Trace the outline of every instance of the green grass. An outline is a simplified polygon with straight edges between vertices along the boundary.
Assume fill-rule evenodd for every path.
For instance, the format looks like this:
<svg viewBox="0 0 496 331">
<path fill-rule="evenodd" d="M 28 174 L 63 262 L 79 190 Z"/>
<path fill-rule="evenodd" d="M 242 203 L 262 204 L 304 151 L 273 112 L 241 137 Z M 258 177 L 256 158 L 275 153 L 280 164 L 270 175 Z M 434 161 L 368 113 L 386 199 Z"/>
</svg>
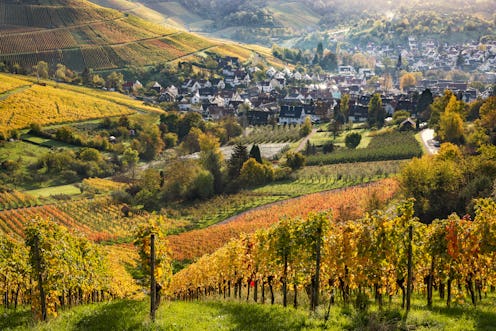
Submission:
<svg viewBox="0 0 496 331">
<path fill-rule="evenodd" d="M 38 146 L 28 143 L 20 141 L 16 141 L 12 142 L 5 142 L 0 144 L 0 160 L 17 160 L 21 157 L 21 166 L 27 166 L 28 163 L 36 161 L 39 156 L 50 151 L 46 147 Z"/>
<path fill-rule="evenodd" d="M 52 195 L 77 195 L 81 194 L 81 192 L 79 188 L 74 185 L 70 184 L 71 185 L 65 185 L 48 187 L 44 188 L 26 191 L 24 192 L 31 195 L 35 197 L 48 197 Z"/>
<path fill-rule="evenodd" d="M 127 300 L 81 306 L 62 311 L 59 316 L 44 323 L 35 323 L 31 316 L 30 310 L 26 308 L 17 311 L 5 310 L 0 321 L 0 329 L 5 330 L 127 330 L 272 330 L 412 330 L 486 331 L 493 330 L 496 323 L 496 297 L 492 294 L 474 307 L 467 303 L 448 308 L 436 297 L 432 309 L 428 309 L 425 304 L 425 299 L 418 295 L 414 296 L 411 312 L 407 315 L 399 306 L 399 297 L 394 297 L 391 305 L 386 302 L 382 310 L 372 303 L 367 313 L 359 312 L 350 305 L 346 307 L 339 303 L 331 307 L 328 322 L 324 321 L 326 305 L 322 303 L 314 314 L 310 314 L 305 306 L 299 309 L 285 308 L 278 304 L 272 306 L 232 300 L 222 301 L 211 300 L 192 302 L 163 302 L 156 314 L 156 322 L 152 323 L 148 315 L 149 305 L 147 301 L 135 301 Z"/>
<path fill-rule="evenodd" d="M 24 134 L 20 137 L 23 141 L 49 148 L 63 148 L 76 149 L 80 149 L 76 146 L 72 145 L 59 141 L 47 138 L 36 136 L 29 134 Z"/>
</svg>

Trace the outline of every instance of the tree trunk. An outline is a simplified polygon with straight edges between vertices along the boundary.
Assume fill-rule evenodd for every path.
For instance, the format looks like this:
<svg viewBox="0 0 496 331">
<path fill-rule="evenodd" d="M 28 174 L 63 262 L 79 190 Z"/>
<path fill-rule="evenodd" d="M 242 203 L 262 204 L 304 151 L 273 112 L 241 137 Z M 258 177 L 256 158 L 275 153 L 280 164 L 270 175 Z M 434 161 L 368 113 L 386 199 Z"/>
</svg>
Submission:
<svg viewBox="0 0 496 331">
<path fill-rule="evenodd" d="M 318 305 L 319 301 L 319 292 L 320 276 L 321 254 L 322 229 L 323 228 L 319 228 L 317 235 L 316 251 L 315 268 L 314 283 L 312 289 L 311 311 L 315 311 Z"/>
<path fill-rule="evenodd" d="M 274 276 L 269 276 L 268 281 L 269 288 L 271 297 L 271 305 L 273 305 L 274 304 L 275 300 L 274 294 L 273 287 L 272 283 Z"/>
<path fill-rule="evenodd" d="M 260 281 L 256 280 L 254 282 L 254 287 L 253 296 L 254 302 L 258 302 L 258 282 Z"/>
<path fill-rule="evenodd" d="M 451 290 L 452 280 L 450 279 L 448 279 L 447 284 L 447 299 L 446 303 L 448 308 L 450 307 L 451 299 Z"/>
<path fill-rule="evenodd" d="M 262 304 L 265 304 L 265 282 L 266 281 L 262 280 L 261 289 L 261 300 Z"/>
<path fill-rule="evenodd" d="M 295 283 L 293 284 L 294 296 L 293 307 L 296 308 L 297 308 L 298 305 L 297 300 L 297 284 Z"/>
<path fill-rule="evenodd" d="M 434 257 L 432 257 L 431 261 L 431 265 L 428 277 L 427 286 L 427 304 L 428 308 L 432 308 L 433 298 L 432 300 L 433 292 L 433 280 L 434 276 L 433 276 L 435 264 L 434 259 Z"/>
</svg>

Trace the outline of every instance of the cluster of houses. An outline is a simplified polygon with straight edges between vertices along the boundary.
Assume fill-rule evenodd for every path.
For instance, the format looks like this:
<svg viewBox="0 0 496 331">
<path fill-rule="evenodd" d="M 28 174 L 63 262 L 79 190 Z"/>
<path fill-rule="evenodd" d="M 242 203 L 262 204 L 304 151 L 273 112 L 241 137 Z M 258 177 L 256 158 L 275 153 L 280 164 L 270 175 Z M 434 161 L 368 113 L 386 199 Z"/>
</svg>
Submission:
<svg viewBox="0 0 496 331">
<path fill-rule="evenodd" d="M 229 116 L 240 116 L 251 125 L 278 124 L 301 124 L 308 115 L 315 122 L 325 121 L 332 118 L 343 94 L 350 95 L 350 108 L 348 121 L 359 122 L 366 121 L 368 116 L 368 104 L 373 93 L 381 93 L 384 110 L 389 115 L 398 110 L 407 110 L 415 115 L 417 101 L 419 93 L 428 88 L 434 95 L 443 93 L 446 88 L 453 91 L 467 102 L 475 100 L 478 96 L 478 91 L 469 88 L 468 82 L 462 82 L 443 80 L 422 80 L 413 88 L 406 92 L 400 92 L 396 87 L 387 92 L 378 84 L 371 88 L 369 79 L 375 75 L 374 70 L 366 68 L 355 68 L 351 66 L 339 66 L 337 74 L 307 74 L 285 68 L 281 70 L 271 67 L 255 75 L 264 79 L 254 80 L 255 72 L 262 70 L 254 66 L 244 67 L 236 57 L 218 57 L 218 74 L 216 78 L 195 80 L 189 78 L 180 86 L 162 86 L 156 81 L 151 88 L 156 90 L 157 96 L 147 100 L 153 102 L 172 102 L 181 111 L 197 111 L 207 120 L 217 121 Z M 137 81 L 125 83 L 124 88 L 129 90 L 142 88 L 142 84 Z M 496 45 L 485 48 L 485 53 L 496 54 Z M 410 40 L 412 51 L 420 48 L 414 45 L 414 40 Z M 409 58 L 410 53 L 404 53 L 405 58 Z"/>
</svg>

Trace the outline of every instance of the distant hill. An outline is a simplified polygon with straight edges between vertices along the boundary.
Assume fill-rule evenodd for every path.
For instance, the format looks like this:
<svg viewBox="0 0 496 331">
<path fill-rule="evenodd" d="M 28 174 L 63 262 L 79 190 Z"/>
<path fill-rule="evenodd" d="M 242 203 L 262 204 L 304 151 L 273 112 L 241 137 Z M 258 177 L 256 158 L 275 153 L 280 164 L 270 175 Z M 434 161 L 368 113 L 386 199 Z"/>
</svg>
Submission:
<svg viewBox="0 0 496 331">
<path fill-rule="evenodd" d="M 324 41 L 337 30 L 349 32 L 343 38 L 344 42 L 363 43 L 382 41 L 389 42 L 393 45 L 403 40 L 408 33 L 417 37 L 427 36 L 437 38 L 451 32 L 449 42 L 463 42 L 495 32 L 495 23 L 496 3 L 492 0 L 455 0 L 451 1 L 417 0 L 400 0 L 396 1 L 384 0 L 371 1 L 355 0 L 344 1 L 330 0 L 235 0 L 231 1 L 219 0 L 178 0 L 174 1 L 160 0 L 94 0 L 94 2 L 115 8 L 125 9 L 141 17 L 152 17 L 159 23 L 183 27 L 189 30 L 206 32 L 219 37 L 245 42 L 254 42 L 268 46 L 275 44 L 311 48 L 316 46 L 315 39 Z M 382 23 L 390 22 L 387 28 L 398 26 L 398 31 L 392 30 L 390 35 L 385 37 L 374 28 Z M 406 18 L 414 20 L 405 26 L 402 21 Z M 434 29 L 430 34 L 425 29 Z"/>
<path fill-rule="evenodd" d="M 4 0 L 0 2 L 0 60 L 8 65 L 18 64 L 25 68 L 30 68 L 39 61 L 46 61 L 53 69 L 58 62 L 73 70 L 82 71 L 85 67 L 97 70 L 109 70 L 132 65 L 140 66 L 190 57 L 207 50 L 220 53 L 228 52 L 229 55 L 238 56 L 237 48 L 239 48 L 239 57 L 244 60 L 251 56 L 252 50 L 246 46 L 233 47 L 230 43 L 210 39 L 179 29 L 153 23 L 129 14 L 134 8 L 142 8 L 137 4 L 127 3 L 123 1 L 103 1 L 124 4 L 120 11 L 102 7 L 85 0 L 30 0 L 26 1 Z M 147 11 L 142 16 L 160 24 L 160 20 L 153 16 L 153 11 Z"/>
</svg>

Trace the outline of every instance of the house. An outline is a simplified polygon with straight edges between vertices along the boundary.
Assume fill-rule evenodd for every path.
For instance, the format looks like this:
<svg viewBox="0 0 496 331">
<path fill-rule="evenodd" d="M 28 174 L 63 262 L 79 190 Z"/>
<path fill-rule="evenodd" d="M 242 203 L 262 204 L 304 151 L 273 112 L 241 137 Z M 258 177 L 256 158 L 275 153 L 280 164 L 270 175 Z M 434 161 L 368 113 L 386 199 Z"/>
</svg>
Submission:
<svg viewBox="0 0 496 331">
<path fill-rule="evenodd" d="M 349 116 L 348 120 L 354 122 L 364 122 L 368 120 L 368 107 L 364 105 L 355 104 L 350 108 L 349 112 Z"/>
<path fill-rule="evenodd" d="M 399 130 L 402 131 L 415 130 L 416 128 L 416 122 L 412 119 L 410 117 L 408 118 L 402 122 L 401 122 L 399 126 Z"/>
<path fill-rule="evenodd" d="M 270 112 L 262 110 L 249 110 L 247 114 L 248 123 L 251 125 L 267 125 L 269 121 L 269 118 Z"/>
<path fill-rule="evenodd" d="M 280 107 L 279 120 L 279 124 L 302 124 L 304 121 L 307 115 L 305 112 L 304 106 L 302 105 L 293 106 L 291 105 L 284 105 Z"/>
</svg>

